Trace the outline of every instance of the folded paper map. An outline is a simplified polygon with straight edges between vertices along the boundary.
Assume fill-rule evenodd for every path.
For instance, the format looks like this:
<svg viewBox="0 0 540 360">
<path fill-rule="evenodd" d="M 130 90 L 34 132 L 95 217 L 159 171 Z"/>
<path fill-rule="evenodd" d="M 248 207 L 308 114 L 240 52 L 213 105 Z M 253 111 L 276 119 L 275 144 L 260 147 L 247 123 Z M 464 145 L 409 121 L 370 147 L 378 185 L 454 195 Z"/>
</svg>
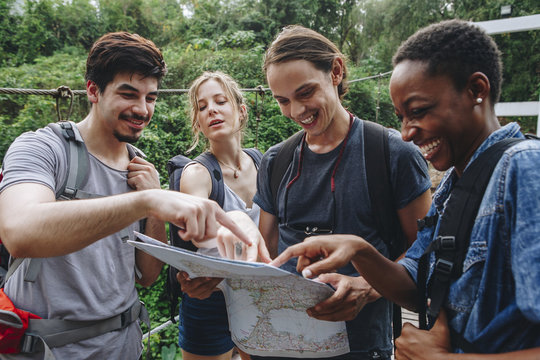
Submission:
<svg viewBox="0 0 540 360">
<path fill-rule="evenodd" d="M 148 253 L 174 267 L 188 273 L 191 278 L 202 277 L 216 277 L 225 278 L 218 287 L 223 291 L 226 302 L 232 340 L 242 350 L 249 354 L 264 356 L 281 356 L 302 358 L 311 357 L 318 357 L 322 358 L 336 356 L 350 352 L 345 323 L 316 320 L 307 315 L 306 310 L 332 295 L 334 290 L 329 286 L 266 264 L 224 259 L 200 254 L 168 245 L 144 235 L 136 232 L 136 236 L 140 241 L 127 241 L 133 246 Z"/>
</svg>

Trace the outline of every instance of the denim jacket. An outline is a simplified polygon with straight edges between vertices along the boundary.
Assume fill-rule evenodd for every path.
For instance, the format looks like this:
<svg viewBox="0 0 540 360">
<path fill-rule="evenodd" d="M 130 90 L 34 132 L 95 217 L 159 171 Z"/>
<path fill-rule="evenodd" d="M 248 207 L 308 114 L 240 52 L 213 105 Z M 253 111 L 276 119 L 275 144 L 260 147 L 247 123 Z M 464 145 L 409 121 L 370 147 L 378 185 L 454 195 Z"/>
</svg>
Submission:
<svg viewBox="0 0 540 360">
<path fill-rule="evenodd" d="M 464 261 L 462 276 L 451 284 L 444 305 L 448 315 L 449 326 L 474 346 L 475 352 L 486 353 L 498 353 L 540 346 L 540 141 L 532 140 L 521 142 L 505 151 L 494 171 L 485 192 L 472 230 L 469 248 Z M 437 237 L 439 226 L 439 222 L 435 226 L 425 228 L 418 233 L 417 240 L 400 262 L 408 271 L 413 279 L 417 278 L 418 260 L 430 242 Z M 428 215 L 433 215 L 438 211 L 440 219 L 453 186 L 458 179 L 455 169 L 448 170 L 436 191 Z M 490 146 L 505 138 L 523 138 L 518 125 L 511 123 L 492 133 L 476 151 L 472 157 L 471 162 Z M 430 277 L 434 267 L 434 254 L 430 262 Z M 458 348 L 454 348 L 454 352 L 463 352 Z"/>
</svg>

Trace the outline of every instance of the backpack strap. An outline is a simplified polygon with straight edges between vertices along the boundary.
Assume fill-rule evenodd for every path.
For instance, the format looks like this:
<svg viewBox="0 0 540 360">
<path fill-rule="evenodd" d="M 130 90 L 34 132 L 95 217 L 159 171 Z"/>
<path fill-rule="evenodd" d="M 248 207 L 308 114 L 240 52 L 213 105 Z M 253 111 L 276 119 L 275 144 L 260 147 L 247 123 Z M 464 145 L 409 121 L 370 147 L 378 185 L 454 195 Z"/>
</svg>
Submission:
<svg viewBox="0 0 540 360">
<path fill-rule="evenodd" d="M 305 134 L 304 130 L 301 130 L 285 140 L 275 157 L 272 164 L 270 184 L 274 206 L 275 209 L 277 205 L 277 195 L 280 184 L 287 169 L 292 161 L 295 150 L 302 140 Z"/>
<path fill-rule="evenodd" d="M 389 258 L 393 260 L 397 259 L 406 249 L 406 242 L 403 235 L 397 213 L 394 197 L 393 187 L 391 183 L 390 166 L 390 157 L 388 139 L 389 136 L 388 129 L 379 124 L 369 121 L 364 120 L 364 143 L 365 165 L 367 177 L 368 189 L 377 230 L 380 232 L 381 236 L 389 251 Z"/>
<path fill-rule="evenodd" d="M 446 297 L 451 280 L 459 278 L 462 273 L 464 260 L 469 246 L 470 236 L 485 190 L 493 172 L 503 153 L 509 148 L 524 139 L 510 138 L 497 142 L 481 154 L 469 166 L 456 183 L 450 195 L 440 220 L 439 231 L 437 238 L 431 242 L 419 260 L 417 280 L 418 296 L 419 324 L 422 329 L 427 329 L 427 320 L 426 315 L 432 320 L 436 319 Z M 436 260 L 429 286 L 427 282 L 431 252 L 435 252 Z M 430 306 L 427 307 L 427 291 L 431 299 Z"/>
<path fill-rule="evenodd" d="M 210 194 L 209 199 L 215 200 L 221 207 L 223 207 L 224 199 L 224 185 L 222 172 L 218 162 L 214 155 L 206 150 L 198 156 L 193 160 L 199 163 L 206 167 L 210 174 L 212 185 L 212 189 Z"/>
<path fill-rule="evenodd" d="M 261 151 L 256 148 L 246 148 L 242 150 L 251 157 L 258 171 L 258 169 L 259 169 L 263 154 L 262 155 Z"/>
<path fill-rule="evenodd" d="M 394 194 L 391 182 L 390 167 L 390 154 L 388 140 L 389 135 L 388 129 L 379 124 L 369 121 L 364 120 L 364 136 L 363 140 L 364 146 L 365 166 L 367 179 L 368 191 L 373 215 L 376 222 L 376 228 L 380 234 L 382 239 L 387 247 L 390 259 L 394 261 L 406 250 L 406 240 L 401 227 L 394 199 Z M 401 335 L 402 323 L 401 307 L 394 303 L 393 305 L 393 336 L 395 340 Z"/>
<path fill-rule="evenodd" d="M 89 174 L 89 155 L 83 140 L 75 124 L 69 121 L 64 121 L 56 123 L 51 123 L 48 125 L 62 141 L 66 149 L 66 153 L 68 157 L 68 173 L 61 187 L 56 193 L 57 200 L 69 200 L 96 197 L 91 194 L 80 190 L 87 182 Z"/>
<path fill-rule="evenodd" d="M 125 328 L 138 319 L 146 323 L 150 330 L 148 313 L 143 303 L 137 299 L 128 309 L 121 313 L 107 319 L 91 321 L 75 321 L 60 319 L 29 319 L 28 328 L 23 339 L 21 353 L 33 353 L 48 348 L 54 348 L 77 342 L 104 334 L 111 331 L 117 331 Z"/>
</svg>

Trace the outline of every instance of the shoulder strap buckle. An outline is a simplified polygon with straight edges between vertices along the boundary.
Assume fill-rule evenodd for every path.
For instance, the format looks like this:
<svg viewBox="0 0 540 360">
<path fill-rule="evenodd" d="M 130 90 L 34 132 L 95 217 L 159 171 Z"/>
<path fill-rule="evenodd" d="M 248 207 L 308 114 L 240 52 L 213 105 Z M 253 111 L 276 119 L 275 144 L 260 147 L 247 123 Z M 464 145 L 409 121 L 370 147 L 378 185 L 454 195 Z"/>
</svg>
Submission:
<svg viewBox="0 0 540 360">
<path fill-rule="evenodd" d="M 437 251 L 452 251 L 456 249 L 456 240 L 454 236 L 438 236 L 436 239 L 436 243 L 437 245 L 434 250 Z"/>
<path fill-rule="evenodd" d="M 439 280 L 444 282 L 448 281 L 452 272 L 454 265 L 455 264 L 451 261 L 447 260 L 441 258 L 437 260 L 434 270 L 434 274 L 437 278 Z"/>
</svg>

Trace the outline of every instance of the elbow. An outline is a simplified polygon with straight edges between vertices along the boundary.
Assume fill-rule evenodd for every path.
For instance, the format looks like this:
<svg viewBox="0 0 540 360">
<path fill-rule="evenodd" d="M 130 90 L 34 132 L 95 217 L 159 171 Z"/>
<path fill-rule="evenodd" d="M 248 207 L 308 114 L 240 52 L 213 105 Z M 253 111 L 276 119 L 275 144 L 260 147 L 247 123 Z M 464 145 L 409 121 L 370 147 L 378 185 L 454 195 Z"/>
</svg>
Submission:
<svg viewBox="0 0 540 360">
<path fill-rule="evenodd" d="M 144 276 L 141 278 L 139 278 L 136 280 L 139 285 L 145 288 L 147 288 L 151 286 L 155 281 L 157 277 L 153 279 Z"/>
<path fill-rule="evenodd" d="M 29 257 L 29 253 L 31 249 L 30 243 L 32 242 L 27 240 L 29 239 L 24 234 L 23 228 L 14 223 L 8 224 L 4 223 L 0 225 L 0 237 L 1 241 L 4 245 L 12 257 L 16 258 L 20 258 Z"/>
</svg>

